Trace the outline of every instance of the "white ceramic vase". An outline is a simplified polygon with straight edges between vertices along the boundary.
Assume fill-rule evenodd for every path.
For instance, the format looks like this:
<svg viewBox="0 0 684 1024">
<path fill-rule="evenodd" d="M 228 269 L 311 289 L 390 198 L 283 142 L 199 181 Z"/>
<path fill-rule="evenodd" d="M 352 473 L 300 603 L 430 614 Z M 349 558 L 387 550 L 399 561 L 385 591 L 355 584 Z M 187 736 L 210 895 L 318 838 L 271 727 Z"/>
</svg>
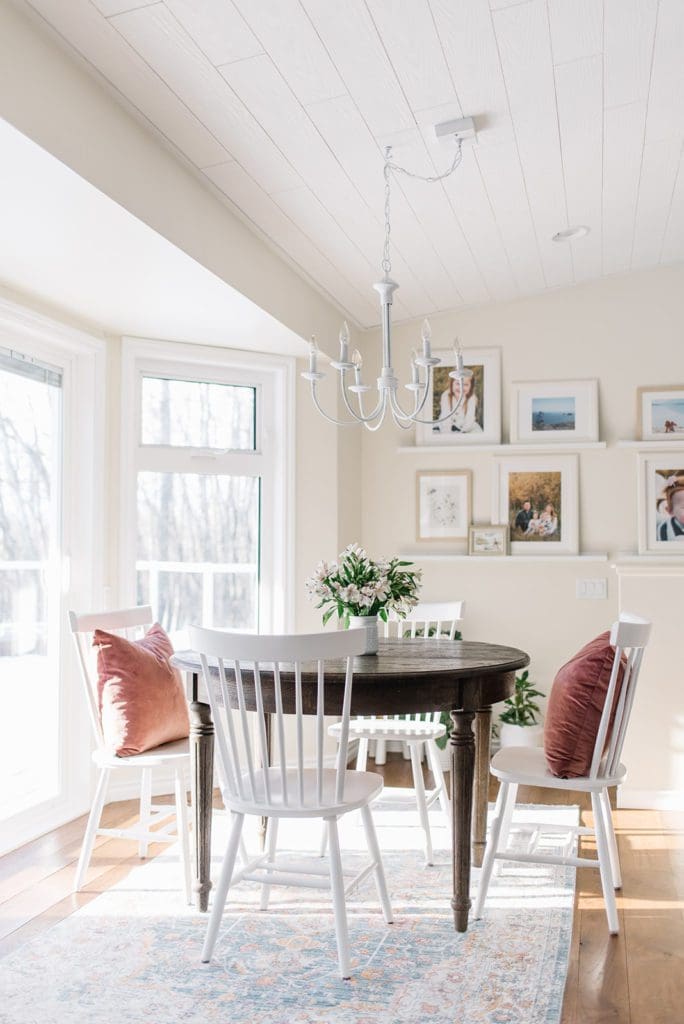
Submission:
<svg viewBox="0 0 684 1024">
<path fill-rule="evenodd" d="M 366 644 L 363 654 L 377 654 L 378 650 L 378 615 L 372 615 L 370 616 L 350 616 L 349 623 L 349 628 L 365 628 L 366 632 Z"/>
<path fill-rule="evenodd" d="M 542 745 L 543 737 L 543 725 L 539 724 L 528 726 L 522 726 L 503 722 L 499 724 L 500 747 L 537 747 Z"/>
</svg>

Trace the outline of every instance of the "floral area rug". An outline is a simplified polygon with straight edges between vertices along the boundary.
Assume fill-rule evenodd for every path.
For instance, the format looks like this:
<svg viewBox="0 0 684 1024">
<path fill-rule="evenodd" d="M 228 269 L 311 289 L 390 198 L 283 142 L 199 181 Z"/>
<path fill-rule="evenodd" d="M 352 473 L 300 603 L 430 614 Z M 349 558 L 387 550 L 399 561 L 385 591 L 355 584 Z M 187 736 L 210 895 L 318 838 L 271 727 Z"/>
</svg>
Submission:
<svg viewBox="0 0 684 1024">
<path fill-rule="evenodd" d="M 273 887 L 269 911 L 258 911 L 259 885 L 246 882 L 231 890 L 212 964 L 199 964 L 207 917 L 183 904 L 177 848 L 135 868 L 125 880 L 0 962 L 0 1021 L 5 1024 L 121 1024 L 375 1024 L 557 1024 L 560 1018 L 572 927 L 574 870 L 555 866 L 508 864 L 492 882 L 484 919 L 471 923 L 467 934 L 455 934 L 450 906 L 451 872 L 446 829 L 438 809 L 431 810 L 437 865 L 426 867 L 420 852 L 422 834 L 409 793 L 404 808 L 380 804 L 375 814 L 396 923 L 385 926 L 370 877 L 347 900 L 354 977 L 345 983 L 338 977 L 334 927 L 328 892 L 309 889 Z M 279 849 L 314 855 L 319 843 L 320 823 L 282 823 Z M 362 862 L 363 834 L 357 815 L 349 815 L 342 830 L 343 859 L 350 868 Z M 577 807 L 529 807 L 515 814 L 561 825 L 577 824 Z M 226 816 L 215 816 L 213 878 L 217 877 L 227 829 Z M 473 893 L 480 872 L 473 870 Z M 549 848 L 558 840 L 542 837 Z"/>
</svg>

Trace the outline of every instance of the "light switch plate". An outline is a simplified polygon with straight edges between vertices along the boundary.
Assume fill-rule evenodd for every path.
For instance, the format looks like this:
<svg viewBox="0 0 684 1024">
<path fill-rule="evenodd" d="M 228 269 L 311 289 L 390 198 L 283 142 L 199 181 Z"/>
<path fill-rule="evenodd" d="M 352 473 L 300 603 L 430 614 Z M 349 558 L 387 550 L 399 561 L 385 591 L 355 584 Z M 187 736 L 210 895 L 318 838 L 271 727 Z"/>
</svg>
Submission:
<svg viewBox="0 0 684 1024">
<path fill-rule="evenodd" d="M 599 600 L 607 598 L 607 582 L 606 578 L 592 578 L 590 579 L 576 579 L 576 598 L 581 599 L 595 599 Z"/>
</svg>

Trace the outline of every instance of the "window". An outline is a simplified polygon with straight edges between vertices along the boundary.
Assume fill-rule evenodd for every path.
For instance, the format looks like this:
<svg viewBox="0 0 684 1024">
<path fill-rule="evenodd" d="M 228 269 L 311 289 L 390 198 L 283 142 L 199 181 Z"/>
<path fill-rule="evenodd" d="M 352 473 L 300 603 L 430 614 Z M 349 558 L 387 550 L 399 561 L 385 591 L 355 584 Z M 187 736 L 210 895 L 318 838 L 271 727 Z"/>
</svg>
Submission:
<svg viewBox="0 0 684 1024">
<path fill-rule="evenodd" d="M 124 355 L 124 409 L 132 392 L 136 407 L 127 438 L 134 453 L 134 475 L 126 450 L 123 454 L 123 472 L 134 478 L 126 489 L 124 571 L 136 603 L 149 603 L 176 646 L 187 644 L 186 628 L 192 624 L 255 632 L 286 628 L 289 468 L 292 458 L 287 414 L 288 390 L 292 377 L 290 360 L 243 354 L 241 363 L 234 363 L 235 353 L 126 339 Z"/>
</svg>

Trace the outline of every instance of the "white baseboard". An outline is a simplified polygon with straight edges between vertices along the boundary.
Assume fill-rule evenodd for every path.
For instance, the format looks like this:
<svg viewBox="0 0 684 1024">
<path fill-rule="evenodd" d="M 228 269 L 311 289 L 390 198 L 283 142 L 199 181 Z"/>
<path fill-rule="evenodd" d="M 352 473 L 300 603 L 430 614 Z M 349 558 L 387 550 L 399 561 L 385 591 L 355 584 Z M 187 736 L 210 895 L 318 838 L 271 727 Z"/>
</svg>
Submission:
<svg viewBox="0 0 684 1024">
<path fill-rule="evenodd" d="M 617 808 L 632 809 L 663 810 L 672 810 L 677 811 L 684 810 L 684 793 L 680 790 L 637 790 L 622 786 L 618 788 L 617 799 Z"/>
</svg>

